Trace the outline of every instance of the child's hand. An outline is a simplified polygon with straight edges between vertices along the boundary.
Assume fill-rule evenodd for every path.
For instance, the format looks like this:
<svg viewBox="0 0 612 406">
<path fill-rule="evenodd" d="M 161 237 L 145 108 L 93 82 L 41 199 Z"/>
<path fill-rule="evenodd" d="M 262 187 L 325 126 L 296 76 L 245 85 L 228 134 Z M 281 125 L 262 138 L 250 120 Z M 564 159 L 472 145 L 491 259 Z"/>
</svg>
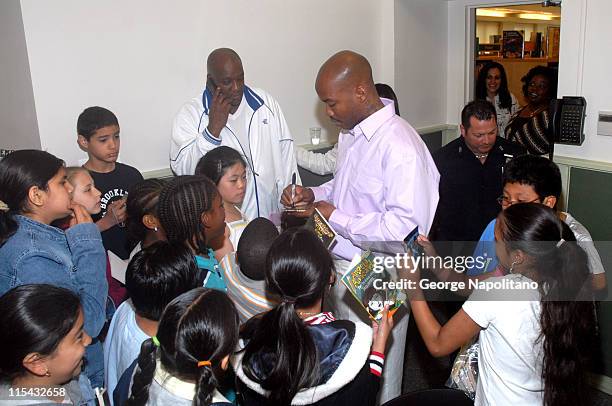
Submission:
<svg viewBox="0 0 612 406">
<path fill-rule="evenodd" d="M 419 235 L 417 238 L 417 242 L 423 249 L 423 250 L 427 256 L 433 257 L 437 257 L 438 255 L 433 244 L 429 241 L 427 237 L 423 235 Z"/>
<path fill-rule="evenodd" d="M 372 351 L 375 351 L 384 354 L 386 345 L 391 331 L 394 325 L 393 315 L 389 311 L 389 307 L 390 306 L 386 305 L 382 313 L 381 319 L 377 322 L 373 321 L 372 323 L 373 333 L 373 340 Z"/>
<path fill-rule="evenodd" d="M 71 209 L 73 213 L 70 221 L 69 228 L 77 224 L 92 223 L 93 221 L 90 215 L 84 207 L 78 204 L 73 202 L 71 205 Z"/>
<path fill-rule="evenodd" d="M 114 224 L 119 224 L 124 222 L 127 218 L 126 203 L 127 198 L 125 197 L 118 200 L 114 201 L 108 205 L 107 214 L 111 213 L 114 218 Z"/>
<path fill-rule="evenodd" d="M 124 222 L 127 216 L 126 207 L 126 198 L 122 198 L 114 201 L 108 204 L 106 212 L 104 216 L 96 222 L 96 224 L 101 232 L 105 231 L 115 226 Z"/>
</svg>

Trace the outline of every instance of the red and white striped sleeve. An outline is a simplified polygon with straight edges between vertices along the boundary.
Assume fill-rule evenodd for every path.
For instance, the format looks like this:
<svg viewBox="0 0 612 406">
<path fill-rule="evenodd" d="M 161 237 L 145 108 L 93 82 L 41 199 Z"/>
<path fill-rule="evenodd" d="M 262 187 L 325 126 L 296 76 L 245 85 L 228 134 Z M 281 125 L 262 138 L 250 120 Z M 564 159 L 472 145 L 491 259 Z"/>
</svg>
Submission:
<svg viewBox="0 0 612 406">
<path fill-rule="evenodd" d="M 384 366 L 384 354 L 374 351 L 373 350 L 370 354 L 369 358 L 370 372 L 374 375 L 381 377 L 383 368 Z"/>
</svg>

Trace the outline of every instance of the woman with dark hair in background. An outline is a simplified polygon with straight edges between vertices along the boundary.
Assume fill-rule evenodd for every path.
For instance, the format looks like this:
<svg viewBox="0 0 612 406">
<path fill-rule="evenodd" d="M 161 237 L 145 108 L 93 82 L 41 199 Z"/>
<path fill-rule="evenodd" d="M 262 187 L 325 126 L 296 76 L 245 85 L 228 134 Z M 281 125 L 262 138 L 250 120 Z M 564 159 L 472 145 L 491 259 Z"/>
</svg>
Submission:
<svg viewBox="0 0 612 406">
<path fill-rule="evenodd" d="M 271 310 L 248 321 L 243 327 L 241 335 L 247 346 L 231 360 L 238 378 L 238 392 L 244 394 L 244 405 L 268 405 L 283 406 L 292 404 L 311 405 L 374 405 L 380 385 L 386 343 L 394 322 L 385 308 L 381 321 L 373 324 L 373 330 L 363 323 L 346 320 L 336 320 L 330 312 L 322 312 L 326 294 L 334 283 L 335 271 L 331 256 L 315 234 L 307 229 L 293 228 L 280 235 L 269 250 L 266 262 L 266 281 L 271 293 L 277 294 L 281 302 Z"/>
<path fill-rule="evenodd" d="M 410 302 L 413 316 L 428 350 L 435 356 L 442 356 L 452 353 L 479 333 L 478 380 L 476 390 L 475 405 L 519 405 L 570 406 L 588 404 L 586 376 L 590 351 L 594 343 L 595 322 L 586 254 L 576 243 L 571 229 L 561 221 L 553 210 L 543 205 L 534 203 L 518 203 L 501 212 L 495 226 L 496 253 L 500 263 L 508 272 L 505 276 L 490 278 L 486 282 L 498 284 L 502 288 L 488 289 L 476 289 L 460 310 L 443 327 L 438 323 L 419 289 L 414 290 Z"/>
<path fill-rule="evenodd" d="M 239 319 L 234 305 L 226 294 L 213 289 L 197 288 L 178 296 L 164 310 L 159 325 L 157 335 L 143 342 L 132 382 L 130 397 L 125 404 L 126 406 L 161 405 L 193 406 L 216 405 L 232 405 L 217 389 L 223 375 L 229 364 L 229 357 L 237 344 Z"/>
<path fill-rule="evenodd" d="M 519 105 L 515 96 L 509 91 L 508 87 L 507 76 L 504 67 L 498 62 L 491 61 L 485 64 L 479 73 L 476 85 L 476 99 L 490 101 L 495 107 L 497 117 L 498 135 L 504 137 L 504 130 L 510 119 L 519 109 Z"/>
<path fill-rule="evenodd" d="M 549 130 L 551 117 L 549 110 L 550 101 L 556 97 L 557 85 L 557 73 L 554 69 L 543 66 L 535 66 L 521 80 L 523 84 L 522 90 L 528 104 L 512 117 L 505 130 L 505 135 L 508 140 L 515 142 L 525 147 L 530 154 L 539 155 L 549 154 L 550 149 Z"/>
<path fill-rule="evenodd" d="M 319 175 L 325 175 L 332 174 L 335 170 L 338 151 L 338 142 L 329 151 L 323 154 L 307 150 L 299 146 L 296 148 L 297 156 L 297 165 Z M 383 98 L 391 100 L 394 104 L 396 114 L 400 116 L 398 100 L 395 93 L 389 84 L 377 83 L 375 86 L 379 96 Z"/>
</svg>

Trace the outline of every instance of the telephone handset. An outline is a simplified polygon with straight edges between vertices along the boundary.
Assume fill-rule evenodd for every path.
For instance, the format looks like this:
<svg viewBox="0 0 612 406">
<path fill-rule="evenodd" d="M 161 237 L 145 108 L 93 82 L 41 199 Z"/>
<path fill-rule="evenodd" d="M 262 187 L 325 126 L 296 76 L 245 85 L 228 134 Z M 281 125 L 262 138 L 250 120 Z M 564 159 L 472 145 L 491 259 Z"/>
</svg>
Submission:
<svg viewBox="0 0 612 406">
<path fill-rule="evenodd" d="M 551 111 L 551 129 L 552 141 L 557 144 L 580 145 L 584 142 L 584 126 L 586 110 L 586 101 L 584 97 L 576 96 L 573 97 L 565 96 L 561 99 L 555 99 L 551 101 L 550 109 Z"/>
<path fill-rule="evenodd" d="M 212 96 L 215 92 L 217 88 L 217 86 L 215 82 L 214 82 L 212 78 L 208 77 L 206 83 L 206 87 L 209 91 Z"/>
</svg>

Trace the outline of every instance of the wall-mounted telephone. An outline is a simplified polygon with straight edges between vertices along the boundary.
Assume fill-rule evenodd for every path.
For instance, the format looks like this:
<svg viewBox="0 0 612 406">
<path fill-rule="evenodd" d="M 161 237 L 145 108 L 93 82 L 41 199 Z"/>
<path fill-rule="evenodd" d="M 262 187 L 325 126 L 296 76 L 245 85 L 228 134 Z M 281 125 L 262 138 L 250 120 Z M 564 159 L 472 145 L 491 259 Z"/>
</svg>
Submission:
<svg viewBox="0 0 612 406">
<path fill-rule="evenodd" d="M 556 99 L 551 102 L 551 111 L 552 115 L 551 122 L 551 134 L 554 143 L 572 145 L 581 145 L 584 140 L 584 126 L 586 110 L 586 101 L 584 97 L 576 96 L 573 97 L 565 96 L 561 99 Z"/>
</svg>

